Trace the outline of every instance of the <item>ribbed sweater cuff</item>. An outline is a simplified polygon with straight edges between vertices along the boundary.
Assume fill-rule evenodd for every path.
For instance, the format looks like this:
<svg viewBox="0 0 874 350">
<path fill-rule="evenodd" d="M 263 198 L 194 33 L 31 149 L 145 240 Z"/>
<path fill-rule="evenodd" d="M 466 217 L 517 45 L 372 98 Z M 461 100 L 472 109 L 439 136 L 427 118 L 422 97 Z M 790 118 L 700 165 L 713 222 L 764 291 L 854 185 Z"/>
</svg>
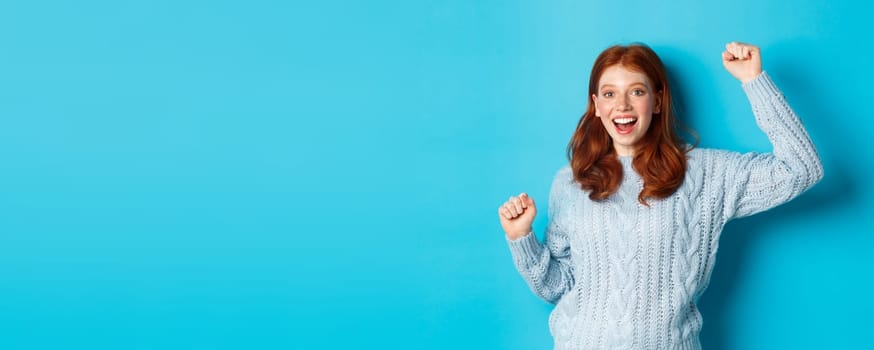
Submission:
<svg viewBox="0 0 874 350">
<path fill-rule="evenodd" d="M 755 105 L 768 101 L 779 96 L 779 91 L 776 86 L 767 73 L 764 71 L 754 79 L 741 85 L 752 103 Z"/>
<path fill-rule="evenodd" d="M 522 264 L 519 266 L 529 266 L 536 263 L 538 261 L 544 247 L 540 244 L 532 230 L 526 235 L 514 240 L 506 238 L 512 254 L 517 263 Z"/>
</svg>

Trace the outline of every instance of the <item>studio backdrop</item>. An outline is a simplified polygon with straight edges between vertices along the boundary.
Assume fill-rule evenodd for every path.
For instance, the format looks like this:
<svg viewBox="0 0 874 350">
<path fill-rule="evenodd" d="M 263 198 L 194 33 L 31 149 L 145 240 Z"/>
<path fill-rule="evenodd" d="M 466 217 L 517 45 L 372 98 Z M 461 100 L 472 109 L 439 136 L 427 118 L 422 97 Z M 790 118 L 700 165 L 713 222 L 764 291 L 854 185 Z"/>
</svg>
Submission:
<svg viewBox="0 0 874 350">
<path fill-rule="evenodd" d="M 768 153 L 771 144 L 757 126 L 740 84 L 723 69 L 719 56 L 729 40 L 760 45 L 765 68 L 804 122 L 825 163 L 824 181 L 797 199 L 769 212 L 730 223 L 723 233 L 711 284 L 699 302 L 704 321 L 701 337 L 705 349 L 856 349 L 870 346 L 874 288 L 874 204 L 873 49 L 869 34 L 872 6 L 863 1 L 776 0 L 702 1 L 88 1 L 6 1 L 0 4 L 0 349 L 548 349 L 553 345 L 546 322 L 552 306 L 538 299 L 516 272 L 497 217 L 497 207 L 510 196 L 527 191 L 541 208 L 533 228 L 543 237 L 549 188 L 555 172 L 566 164 L 565 147 L 586 105 L 589 68 L 599 52 L 610 45 L 643 42 L 654 48 L 669 68 L 680 118 L 699 133 L 701 147 Z"/>
</svg>

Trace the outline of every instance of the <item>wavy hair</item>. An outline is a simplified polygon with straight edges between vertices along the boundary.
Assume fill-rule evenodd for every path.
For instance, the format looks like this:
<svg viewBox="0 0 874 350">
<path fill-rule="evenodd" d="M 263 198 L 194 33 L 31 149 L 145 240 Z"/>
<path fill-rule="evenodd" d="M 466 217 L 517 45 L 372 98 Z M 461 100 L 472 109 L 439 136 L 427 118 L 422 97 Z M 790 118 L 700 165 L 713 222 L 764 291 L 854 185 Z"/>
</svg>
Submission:
<svg viewBox="0 0 874 350">
<path fill-rule="evenodd" d="M 623 177 L 623 170 L 613 147 L 611 138 L 601 122 L 595 115 L 595 108 L 591 96 L 597 93 L 599 80 L 604 71 L 611 66 L 620 65 L 627 69 L 641 73 L 647 76 L 661 101 L 660 113 L 653 113 L 649 129 L 635 147 L 633 167 L 642 177 L 644 185 L 638 196 L 638 201 L 644 205 L 649 206 L 647 199 L 663 199 L 673 194 L 681 185 L 685 176 L 687 162 L 686 153 L 696 146 L 688 146 L 679 136 L 668 78 L 664 64 L 652 49 L 645 45 L 636 43 L 626 46 L 618 45 L 607 48 L 596 59 L 591 71 L 589 83 L 588 104 L 585 114 L 581 118 L 567 148 L 567 155 L 575 178 L 584 190 L 590 191 L 589 198 L 596 201 L 605 200 L 617 191 Z M 689 130 L 690 134 L 698 141 L 693 131 Z"/>
</svg>

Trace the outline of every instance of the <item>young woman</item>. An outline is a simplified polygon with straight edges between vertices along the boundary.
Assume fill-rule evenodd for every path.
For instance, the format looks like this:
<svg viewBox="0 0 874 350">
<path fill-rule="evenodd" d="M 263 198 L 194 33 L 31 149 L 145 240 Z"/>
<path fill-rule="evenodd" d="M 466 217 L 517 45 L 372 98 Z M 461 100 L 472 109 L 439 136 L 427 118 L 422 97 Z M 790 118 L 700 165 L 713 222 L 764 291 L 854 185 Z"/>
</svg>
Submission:
<svg viewBox="0 0 874 350">
<path fill-rule="evenodd" d="M 524 193 L 511 197 L 497 209 L 517 269 L 535 293 L 548 302 L 557 303 L 548 320 L 556 349 L 698 349 L 702 319 L 694 303 L 708 285 L 720 234 L 727 221 L 770 209 L 799 195 L 820 180 L 823 174 L 821 161 L 805 129 L 763 68 L 758 47 L 734 42 L 727 44 L 721 58 L 727 71 L 742 83 L 757 121 L 773 145 L 773 153 L 758 154 L 694 148 L 685 144 L 677 134 L 668 79 L 662 62 L 650 48 L 640 45 L 608 47 L 595 61 L 590 77 L 589 91 L 590 101 L 567 148 L 570 164 L 559 170 L 551 186 L 545 244 L 540 244 L 530 228 L 537 211 L 534 200 Z"/>
</svg>

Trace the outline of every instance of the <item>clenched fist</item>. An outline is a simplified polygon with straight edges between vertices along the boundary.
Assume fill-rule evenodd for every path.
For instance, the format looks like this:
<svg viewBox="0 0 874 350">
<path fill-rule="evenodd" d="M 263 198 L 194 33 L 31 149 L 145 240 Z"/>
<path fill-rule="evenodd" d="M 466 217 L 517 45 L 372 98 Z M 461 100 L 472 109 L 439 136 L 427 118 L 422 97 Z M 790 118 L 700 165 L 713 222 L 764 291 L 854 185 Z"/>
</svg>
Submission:
<svg viewBox="0 0 874 350">
<path fill-rule="evenodd" d="M 504 203 L 499 207 L 498 211 L 502 227 L 508 237 L 514 240 L 524 236 L 530 232 L 533 221 L 536 215 L 536 207 L 533 199 L 529 197 L 526 193 L 521 193 L 518 197 L 512 196 Z"/>
<path fill-rule="evenodd" d="M 727 43 L 725 51 L 722 54 L 722 62 L 727 71 L 743 83 L 747 83 L 757 77 L 762 71 L 762 63 L 759 48 L 755 46 L 747 44 L 735 42 Z"/>
</svg>

